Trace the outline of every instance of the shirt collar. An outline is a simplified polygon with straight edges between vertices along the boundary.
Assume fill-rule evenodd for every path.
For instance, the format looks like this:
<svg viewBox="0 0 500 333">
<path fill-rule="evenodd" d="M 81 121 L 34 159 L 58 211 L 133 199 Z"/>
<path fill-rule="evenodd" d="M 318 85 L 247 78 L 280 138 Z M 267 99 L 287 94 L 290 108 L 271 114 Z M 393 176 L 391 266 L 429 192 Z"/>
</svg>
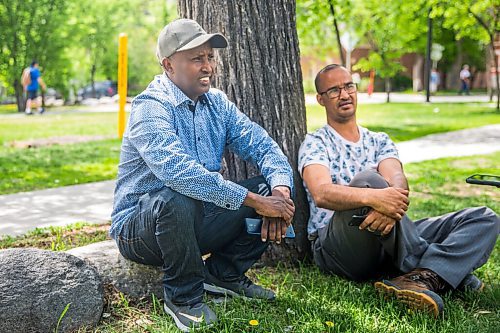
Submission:
<svg viewBox="0 0 500 333">
<path fill-rule="evenodd" d="M 170 92 L 173 98 L 174 106 L 177 107 L 183 103 L 190 104 L 194 104 L 194 102 L 177 86 L 171 80 L 164 72 L 160 77 L 167 91 Z M 198 97 L 198 101 L 202 104 L 212 104 L 206 93 Z"/>
</svg>

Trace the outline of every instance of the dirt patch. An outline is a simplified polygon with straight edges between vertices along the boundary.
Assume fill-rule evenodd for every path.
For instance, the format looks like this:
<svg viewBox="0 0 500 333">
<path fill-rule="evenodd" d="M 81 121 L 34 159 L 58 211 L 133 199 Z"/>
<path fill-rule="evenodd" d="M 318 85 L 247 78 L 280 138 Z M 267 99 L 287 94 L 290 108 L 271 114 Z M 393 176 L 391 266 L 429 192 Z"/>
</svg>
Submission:
<svg viewBox="0 0 500 333">
<path fill-rule="evenodd" d="M 423 199 L 427 199 L 429 200 L 433 198 L 433 195 L 430 193 L 424 192 L 412 191 L 410 194 L 410 200 L 413 196 L 413 198 Z"/>
<path fill-rule="evenodd" d="M 477 168 L 482 166 L 486 166 L 490 165 L 491 161 L 487 159 L 483 158 L 474 158 L 469 160 L 465 159 L 461 159 L 455 160 L 450 162 L 450 167 L 455 168 L 465 169 L 466 168 Z"/>
<path fill-rule="evenodd" d="M 112 138 L 111 136 L 104 136 L 100 135 L 98 136 L 62 136 L 31 140 L 21 141 L 13 141 L 8 144 L 11 147 L 24 149 L 25 148 L 35 148 L 56 145 L 63 145 L 79 143 L 104 140 Z"/>
<path fill-rule="evenodd" d="M 496 187 L 490 186 L 486 186 L 466 184 L 457 185 L 455 184 L 446 184 L 441 187 L 445 193 L 453 193 L 454 196 L 465 198 L 463 197 L 467 197 L 485 195 L 491 198 L 496 200 L 500 200 L 500 193 Z"/>
</svg>

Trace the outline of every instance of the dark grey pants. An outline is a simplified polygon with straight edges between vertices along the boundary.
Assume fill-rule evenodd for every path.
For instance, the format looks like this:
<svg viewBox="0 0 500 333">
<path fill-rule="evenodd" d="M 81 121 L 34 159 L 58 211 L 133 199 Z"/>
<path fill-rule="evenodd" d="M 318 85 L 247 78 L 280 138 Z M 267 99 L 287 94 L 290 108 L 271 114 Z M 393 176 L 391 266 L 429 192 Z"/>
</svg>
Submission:
<svg viewBox="0 0 500 333">
<path fill-rule="evenodd" d="M 469 208 L 437 217 L 427 218 L 413 222 L 405 216 L 387 236 L 378 236 L 373 233 L 348 224 L 353 215 L 364 215 L 369 209 L 365 208 L 336 212 L 328 225 L 318 231 L 318 237 L 312 244 L 315 263 L 324 271 L 356 280 L 362 280 L 373 278 L 375 273 L 380 272 L 385 262 L 390 262 L 398 270 L 405 273 L 417 268 L 427 268 L 435 272 L 455 289 L 466 276 L 485 263 L 494 247 L 500 228 L 500 221 L 496 213 L 486 207 Z M 389 185 L 377 171 L 368 170 L 360 173 L 352 180 L 350 186 L 359 187 L 384 188 Z"/>
<path fill-rule="evenodd" d="M 205 268 L 220 280 L 229 281 L 238 279 L 259 259 L 269 244 L 262 242 L 260 237 L 246 234 L 244 218 L 258 216 L 253 208 L 242 206 L 239 210 L 233 211 L 190 198 L 168 188 L 144 195 L 138 203 L 135 213 L 125 224 L 117 237 L 117 243 L 121 254 L 130 260 L 149 265 L 162 266 L 164 273 L 163 283 L 166 296 L 173 302 L 180 305 L 199 303 L 203 296 L 203 284 L 205 277 Z M 270 190 L 263 177 L 257 177 L 239 183 L 251 191 L 263 195 L 269 195 Z M 201 255 L 211 253 L 204 266 Z"/>
</svg>

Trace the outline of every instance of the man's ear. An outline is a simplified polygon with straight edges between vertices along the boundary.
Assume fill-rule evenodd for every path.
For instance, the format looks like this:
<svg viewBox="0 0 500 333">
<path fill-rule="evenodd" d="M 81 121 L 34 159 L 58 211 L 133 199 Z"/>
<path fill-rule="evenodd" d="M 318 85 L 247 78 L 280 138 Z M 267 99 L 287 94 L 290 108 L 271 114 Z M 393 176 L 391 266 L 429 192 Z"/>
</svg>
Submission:
<svg viewBox="0 0 500 333">
<path fill-rule="evenodd" d="M 163 57 L 162 64 L 164 69 L 166 73 L 173 74 L 174 72 L 173 66 L 172 64 L 172 60 L 169 58 L 165 57 L 164 59 Z"/>
<path fill-rule="evenodd" d="M 317 93 L 316 98 L 318 102 L 321 106 L 325 106 L 324 102 L 323 101 L 322 95 L 318 94 Z"/>
</svg>

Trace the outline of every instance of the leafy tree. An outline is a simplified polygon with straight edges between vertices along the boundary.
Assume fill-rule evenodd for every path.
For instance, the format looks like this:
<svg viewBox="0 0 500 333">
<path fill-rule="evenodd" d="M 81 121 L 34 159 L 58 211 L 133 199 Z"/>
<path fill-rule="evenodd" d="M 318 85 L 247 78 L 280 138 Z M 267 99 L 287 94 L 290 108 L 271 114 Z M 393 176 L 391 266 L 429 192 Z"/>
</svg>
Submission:
<svg viewBox="0 0 500 333">
<path fill-rule="evenodd" d="M 64 22 L 66 18 L 68 7 L 68 1 L 60 0 L 26 0 L 22 1 L 0 0 L 0 25 L 2 29 L 0 36 L 0 77 L 9 91 L 15 93 L 19 112 L 24 110 L 24 99 L 20 79 L 23 69 L 28 66 L 33 58 L 38 60 L 44 72 L 45 81 L 51 85 L 68 76 L 70 73 L 64 70 L 51 70 L 62 68 L 67 68 L 70 58 L 65 54 L 64 50 L 66 43 L 71 42 L 71 38 L 64 27 Z"/>
<path fill-rule="evenodd" d="M 331 54 L 333 50 L 339 54 L 343 63 L 345 62 L 342 57 L 342 47 L 340 43 L 340 36 L 342 32 L 338 27 L 340 23 L 346 23 L 348 20 L 348 12 L 347 10 L 350 6 L 350 0 L 343 1 L 342 3 L 337 3 L 340 1 L 332 0 L 325 1 L 317 0 L 297 0 L 297 28 L 301 46 L 301 52 L 306 55 L 311 55 L 327 57 Z"/>
<path fill-rule="evenodd" d="M 77 40 L 74 48 L 76 53 L 80 55 L 80 60 L 78 64 L 78 68 L 75 68 L 75 74 L 79 77 L 79 81 L 88 82 L 89 80 L 94 90 L 94 84 L 97 78 L 107 79 L 116 77 L 117 69 L 117 43 L 118 35 L 124 22 L 131 11 L 136 8 L 131 7 L 130 1 L 119 1 L 115 0 L 100 2 L 89 0 L 74 2 L 71 13 L 75 13 L 70 22 L 73 23 L 72 30 Z"/>
<path fill-rule="evenodd" d="M 391 78 L 401 71 L 404 67 L 400 64 L 399 60 L 403 54 L 414 51 L 423 49 L 423 41 L 425 37 L 425 31 L 426 27 L 425 23 L 426 11 L 418 2 L 409 2 L 402 0 L 396 0 L 388 2 L 380 2 L 376 0 L 357 0 L 355 9 L 353 10 L 352 19 L 363 33 L 371 48 L 368 58 L 361 59 L 353 68 L 368 71 L 374 69 L 380 77 L 385 79 L 385 86 L 387 94 L 387 102 L 390 102 L 391 82 Z"/>
<path fill-rule="evenodd" d="M 351 5 L 351 0 L 340 1 L 336 0 L 297 0 L 296 4 L 297 28 L 300 44 L 302 63 L 306 65 L 308 58 L 316 59 L 320 58 L 329 63 L 331 62 L 332 54 L 338 54 L 342 64 L 346 65 L 340 39 L 340 35 L 344 32 L 341 26 L 347 27 L 351 32 L 355 28 L 349 25 L 349 16 Z M 314 73 L 304 73 L 305 86 L 306 90 L 314 90 L 311 78 L 315 76 L 316 72 L 315 68 L 310 69 L 314 69 Z M 307 70 L 307 64 L 302 70 Z"/>
<path fill-rule="evenodd" d="M 499 68 L 498 59 L 495 54 L 494 45 L 495 36 L 500 33 L 500 2 L 497 0 L 464 0 L 460 1 L 446 0 L 432 0 L 430 3 L 433 9 L 432 15 L 436 17 L 443 17 L 443 23 L 445 27 L 452 29 L 457 33 L 455 38 L 459 39 L 465 37 L 477 40 L 489 46 L 496 69 Z M 500 89 L 497 89 L 497 110 L 500 110 Z M 500 82 L 498 70 L 496 71 L 496 86 L 500 87 L 499 80 Z"/>
</svg>

